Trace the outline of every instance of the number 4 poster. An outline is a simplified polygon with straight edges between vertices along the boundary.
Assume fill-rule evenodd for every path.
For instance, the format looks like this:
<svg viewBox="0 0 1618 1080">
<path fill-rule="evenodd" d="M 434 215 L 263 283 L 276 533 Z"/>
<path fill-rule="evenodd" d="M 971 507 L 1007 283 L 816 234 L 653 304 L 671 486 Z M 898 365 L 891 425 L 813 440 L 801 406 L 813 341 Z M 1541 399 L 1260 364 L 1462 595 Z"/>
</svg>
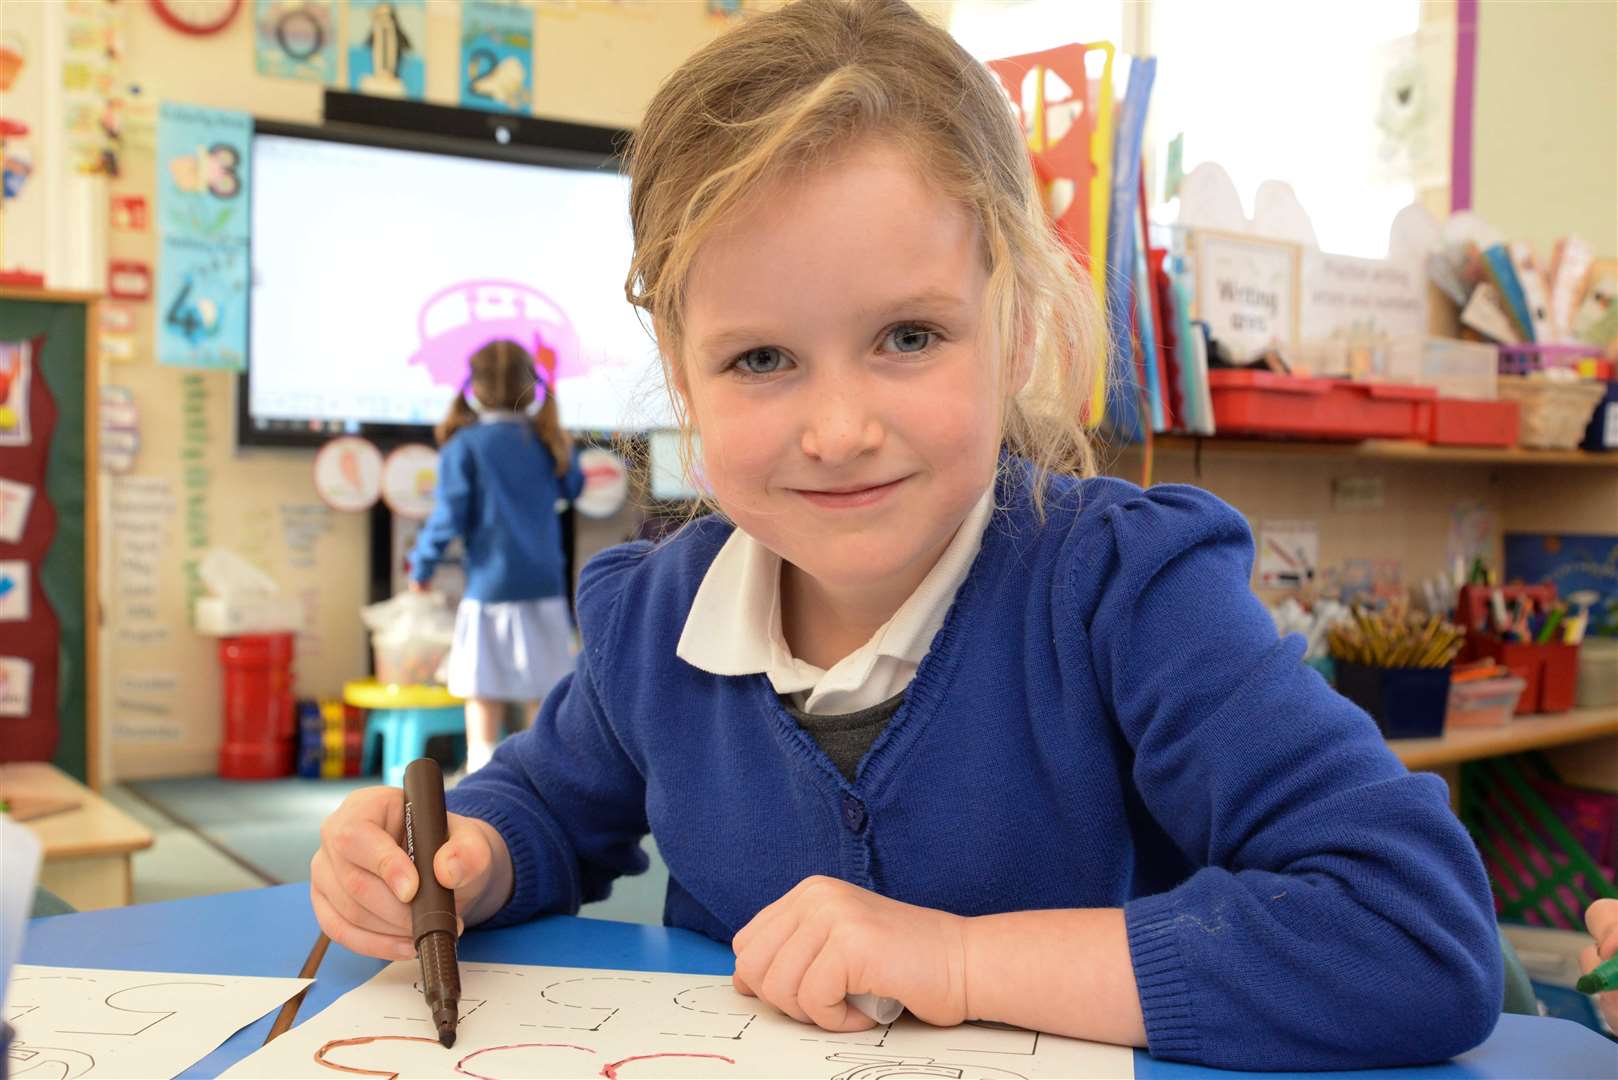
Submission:
<svg viewBox="0 0 1618 1080">
<path fill-rule="evenodd" d="M 157 297 L 157 351 L 159 363 L 178 366 L 243 370 L 246 355 L 251 117 L 247 115 L 164 102 L 160 121 L 158 214 L 161 242 Z"/>
</svg>

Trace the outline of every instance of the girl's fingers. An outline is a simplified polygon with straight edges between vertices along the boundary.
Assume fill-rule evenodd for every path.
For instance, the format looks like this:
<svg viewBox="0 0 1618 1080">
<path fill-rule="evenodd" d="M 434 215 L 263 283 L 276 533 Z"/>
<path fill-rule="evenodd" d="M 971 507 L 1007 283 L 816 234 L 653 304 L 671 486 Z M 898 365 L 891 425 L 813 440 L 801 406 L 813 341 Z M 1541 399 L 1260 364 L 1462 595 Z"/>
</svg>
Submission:
<svg viewBox="0 0 1618 1080">
<path fill-rule="evenodd" d="M 745 981 L 739 974 L 733 972 L 732 980 L 734 989 L 739 993 L 745 996 L 756 997 L 756 992 Z"/>
<path fill-rule="evenodd" d="M 798 926 L 797 918 L 775 914 L 767 920 L 763 913 L 745 928 L 753 932 L 736 952 L 735 976 L 755 993 L 769 999 L 764 983 L 767 973 L 774 962 L 777 952 Z M 739 934 L 732 944 L 744 939 Z"/>
<path fill-rule="evenodd" d="M 311 889 L 311 900 L 318 923 L 330 939 L 359 954 L 386 960 L 406 960 L 414 957 L 414 947 L 407 938 L 378 934 L 355 926 L 340 916 L 321 893 Z"/>
<path fill-rule="evenodd" d="M 414 865 L 394 837 L 373 821 L 356 818 L 351 818 L 338 823 L 329 822 L 322 834 L 323 846 L 331 851 L 334 867 L 346 862 L 380 879 L 401 905 L 408 902 L 416 891 L 417 877 Z"/>
<path fill-rule="evenodd" d="M 395 932 L 401 932 L 410 925 L 409 905 L 402 903 L 384 881 L 361 866 L 343 859 L 341 855 L 324 847 L 317 853 L 316 860 L 323 860 L 327 874 L 325 890 L 331 900 L 342 895 L 367 912 L 385 927 L 395 928 Z"/>
<path fill-rule="evenodd" d="M 813 1023 L 799 1001 L 799 990 L 804 974 L 824 948 L 830 932 L 815 921 L 801 925 L 776 951 L 758 988 L 761 997 L 801 1023 Z"/>
<path fill-rule="evenodd" d="M 784 908 L 785 901 L 790 897 L 790 893 L 785 896 L 764 907 L 740 930 L 733 936 L 732 943 L 733 952 L 739 955 L 764 933 L 767 927 L 777 921 Z"/>
<path fill-rule="evenodd" d="M 343 885 L 340 875 L 333 867 L 327 852 L 320 850 L 311 863 L 311 884 L 339 916 L 359 928 L 386 935 L 402 936 L 409 930 L 409 922 L 391 922 L 366 909 Z M 373 877 L 371 881 L 375 890 L 391 899 L 385 887 Z"/>
<path fill-rule="evenodd" d="M 1605 935 L 1598 938 L 1597 945 L 1597 950 L 1602 960 L 1611 959 L 1618 951 L 1618 925 L 1614 925 Z"/>
<path fill-rule="evenodd" d="M 823 948 L 805 971 L 798 990 L 798 1001 L 811 1022 L 828 1031 L 849 1032 L 866 1030 L 876 1026 L 875 1021 L 847 1003 L 848 977 L 846 965 L 833 949 Z"/>
<path fill-rule="evenodd" d="M 1595 901 L 1586 911 L 1586 924 L 1589 934 L 1599 942 L 1605 942 L 1618 928 L 1618 899 L 1604 898 Z"/>
</svg>

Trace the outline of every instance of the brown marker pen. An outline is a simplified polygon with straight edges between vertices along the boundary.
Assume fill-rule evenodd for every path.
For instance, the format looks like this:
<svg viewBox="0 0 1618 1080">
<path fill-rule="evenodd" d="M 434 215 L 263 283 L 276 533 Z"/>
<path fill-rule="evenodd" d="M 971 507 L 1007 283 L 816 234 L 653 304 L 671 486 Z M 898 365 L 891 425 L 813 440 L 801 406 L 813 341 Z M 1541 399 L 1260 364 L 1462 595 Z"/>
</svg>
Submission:
<svg viewBox="0 0 1618 1080">
<path fill-rule="evenodd" d="M 453 892 L 437 881 L 433 867 L 434 856 L 447 839 L 448 831 L 442 771 L 431 758 L 419 758 L 408 765 L 404 774 L 405 815 L 405 845 L 418 873 L 419 885 L 411 904 L 412 932 L 421 966 L 422 990 L 443 1047 L 452 1047 L 456 1038 L 460 992 L 456 938 L 457 921 Z"/>
</svg>

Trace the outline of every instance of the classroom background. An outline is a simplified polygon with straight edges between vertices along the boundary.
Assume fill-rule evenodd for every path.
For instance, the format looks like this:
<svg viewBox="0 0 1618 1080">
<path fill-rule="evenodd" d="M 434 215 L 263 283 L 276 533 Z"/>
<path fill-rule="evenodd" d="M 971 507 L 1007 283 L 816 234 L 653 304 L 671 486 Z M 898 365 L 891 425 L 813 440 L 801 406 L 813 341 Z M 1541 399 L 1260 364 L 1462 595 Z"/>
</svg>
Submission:
<svg viewBox="0 0 1618 1080">
<path fill-rule="evenodd" d="M 604 546 L 663 530 L 701 485 L 682 469 L 648 342 L 620 297 L 629 244 L 611 155 L 663 77 L 690 53 L 770 3 L 750 0 L 392 0 L 11 0 L 0 22 L 0 799 L 45 841 L 44 886 L 84 910 L 306 880 L 320 820 L 352 789 L 385 780 L 422 751 L 457 763 L 460 705 L 435 682 L 450 610 L 402 600 L 405 552 L 432 502 L 431 433 L 468 354 L 498 327 L 548 340 L 564 422 L 589 445 L 584 496 L 560 510 L 574 571 Z M 1407 766 L 1442 773 L 1488 864 L 1502 915 L 1546 1009 L 1597 1025 L 1587 1001 L 1572 991 L 1579 911 L 1618 887 L 1618 4 L 1381 0 L 1347 9 L 1256 0 L 928 0 L 916 4 L 992 67 L 1024 129 L 1054 220 L 1107 300 L 1114 357 L 1090 408 L 1107 472 L 1142 483 L 1192 482 L 1236 505 L 1258 541 L 1253 586 L 1345 693 L 1373 712 Z M 584 914 L 657 923 L 664 882 L 655 868 Z M 460 587 L 453 559 L 434 584 L 452 598 Z"/>
</svg>

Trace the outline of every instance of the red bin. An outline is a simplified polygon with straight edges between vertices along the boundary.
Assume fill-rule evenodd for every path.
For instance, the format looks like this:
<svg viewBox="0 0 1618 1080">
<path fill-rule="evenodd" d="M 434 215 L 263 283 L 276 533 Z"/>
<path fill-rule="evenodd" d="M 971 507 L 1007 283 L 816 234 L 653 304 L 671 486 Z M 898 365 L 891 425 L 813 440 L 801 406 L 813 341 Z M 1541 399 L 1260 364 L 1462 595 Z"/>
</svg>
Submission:
<svg viewBox="0 0 1618 1080">
<path fill-rule="evenodd" d="M 219 762 L 219 776 L 234 779 L 266 779 L 288 775 L 293 771 L 296 727 L 293 668 L 294 635 L 287 633 L 221 638 L 218 648 L 223 672 L 223 709 L 224 733 Z"/>
</svg>

